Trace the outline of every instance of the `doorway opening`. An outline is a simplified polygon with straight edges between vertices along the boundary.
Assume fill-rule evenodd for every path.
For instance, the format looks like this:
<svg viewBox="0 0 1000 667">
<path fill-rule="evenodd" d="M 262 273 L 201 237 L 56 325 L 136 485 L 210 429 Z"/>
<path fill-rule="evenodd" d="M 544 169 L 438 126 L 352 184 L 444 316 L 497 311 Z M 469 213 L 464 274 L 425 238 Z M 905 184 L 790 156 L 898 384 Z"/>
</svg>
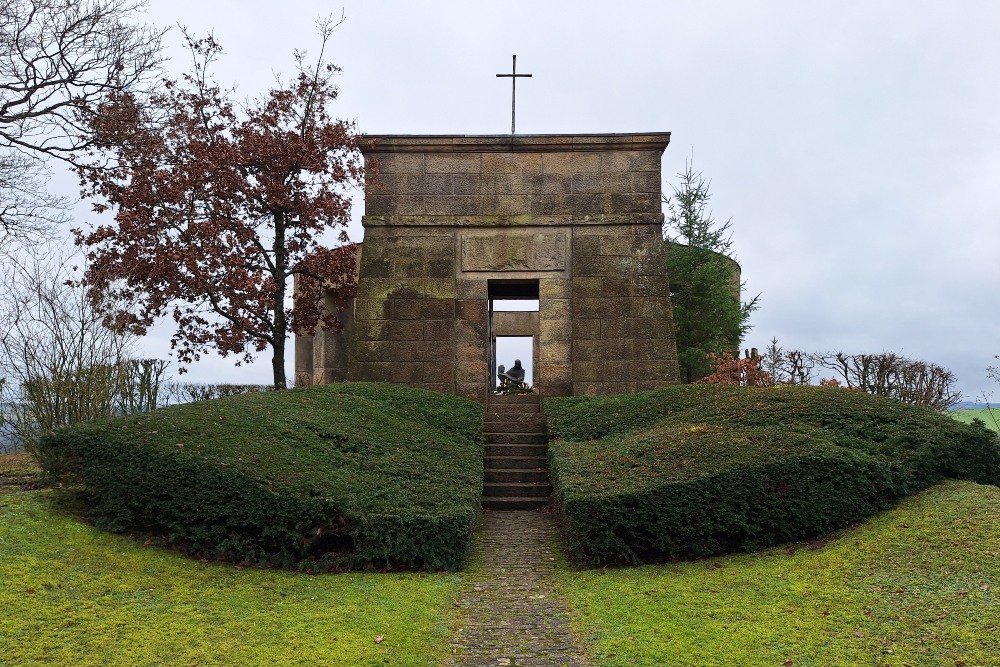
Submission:
<svg viewBox="0 0 1000 667">
<path fill-rule="evenodd" d="M 488 284 L 489 292 L 490 358 L 490 391 L 496 393 L 498 385 L 498 373 L 510 371 L 518 360 L 524 371 L 524 383 L 528 386 L 535 386 L 538 376 L 537 369 L 538 357 L 539 287 L 538 280 L 490 280 Z M 505 371 L 499 371 L 502 365 Z"/>
</svg>

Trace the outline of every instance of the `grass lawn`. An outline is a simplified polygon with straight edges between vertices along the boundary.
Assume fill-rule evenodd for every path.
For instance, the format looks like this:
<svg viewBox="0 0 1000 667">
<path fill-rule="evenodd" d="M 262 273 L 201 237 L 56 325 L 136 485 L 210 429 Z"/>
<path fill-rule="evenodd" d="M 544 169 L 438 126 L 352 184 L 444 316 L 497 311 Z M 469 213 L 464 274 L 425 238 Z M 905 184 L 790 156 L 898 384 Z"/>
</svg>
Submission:
<svg viewBox="0 0 1000 667">
<path fill-rule="evenodd" d="M 819 543 L 787 545 L 765 551 L 662 566 L 600 570 L 575 570 L 564 564 L 557 574 L 560 589 L 574 611 L 574 626 L 592 651 L 594 666 L 823 666 L 1000 667 L 1000 488 L 949 480 L 901 502 L 898 507 Z M 158 666 L 439 666 L 448 655 L 450 633 L 457 621 L 453 604 L 465 574 L 349 573 L 317 576 L 196 561 L 92 528 L 57 507 L 52 490 L 26 491 L 38 471 L 26 455 L 4 455 L 0 465 L 0 667 L 47 665 Z"/>
<path fill-rule="evenodd" d="M 1000 665 L 1000 488 L 966 482 L 948 481 L 902 501 L 898 507 L 874 517 L 858 527 L 840 532 L 824 544 L 782 546 L 762 552 L 669 565 L 607 570 L 562 571 L 560 588 L 575 612 L 575 627 L 590 644 L 601 667 L 641 665 L 658 666 L 863 666 L 990 667 Z"/>
<path fill-rule="evenodd" d="M 437 666 L 446 655 L 453 617 L 452 601 L 462 580 L 454 574 L 355 573 L 311 576 L 293 572 L 237 568 L 231 565 L 202 563 L 95 529 L 56 509 L 52 490 L 17 492 L 10 482 L 23 481 L 31 469 L 24 454 L 0 457 L 0 666 L 65 665 L 82 666 L 286 666 Z"/>
</svg>

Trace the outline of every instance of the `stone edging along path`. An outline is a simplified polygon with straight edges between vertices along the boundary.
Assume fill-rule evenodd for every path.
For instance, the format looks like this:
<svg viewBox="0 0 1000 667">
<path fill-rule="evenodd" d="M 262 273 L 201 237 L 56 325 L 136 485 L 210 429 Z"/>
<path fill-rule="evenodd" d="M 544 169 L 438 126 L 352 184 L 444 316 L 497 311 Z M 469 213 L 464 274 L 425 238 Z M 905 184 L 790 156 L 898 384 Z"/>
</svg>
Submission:
<svg viewBox="0 0 1000 667">
<path fill-rule="evenodd" d="M 552 582 L 555 567 L 558 533 L 554 515 L 536 512 L 484 512 L 482 530 L 476 545 L 477 564 L 468 574 L 457 604 L 463 610 L 460 626 L 452 641 L 452 656 L 446 664 L 450 667 L 545 667 L 551 666 L 590 667 L 579 642 L 569 631 L 569 611 L 557 598 Z"/>
</svg>

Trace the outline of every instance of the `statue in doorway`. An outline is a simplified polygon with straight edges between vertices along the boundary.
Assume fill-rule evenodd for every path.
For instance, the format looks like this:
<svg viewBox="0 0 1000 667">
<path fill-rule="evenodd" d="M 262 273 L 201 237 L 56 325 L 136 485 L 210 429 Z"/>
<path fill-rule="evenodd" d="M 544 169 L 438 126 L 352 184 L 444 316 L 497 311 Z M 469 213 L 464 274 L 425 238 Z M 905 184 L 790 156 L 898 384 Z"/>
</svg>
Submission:
<svg viewBox="0 0 1000 667">
<path fill-rule="evenodd" d="M 501 388 L 508 387 L 522 388 L 524 386 L 525 370 L 522 366 L 520 360 L 516 359 L 513 366 L 510 370 L 506 370 L 502 365 L 498 367 L 498 377 Z"/>
</svg>

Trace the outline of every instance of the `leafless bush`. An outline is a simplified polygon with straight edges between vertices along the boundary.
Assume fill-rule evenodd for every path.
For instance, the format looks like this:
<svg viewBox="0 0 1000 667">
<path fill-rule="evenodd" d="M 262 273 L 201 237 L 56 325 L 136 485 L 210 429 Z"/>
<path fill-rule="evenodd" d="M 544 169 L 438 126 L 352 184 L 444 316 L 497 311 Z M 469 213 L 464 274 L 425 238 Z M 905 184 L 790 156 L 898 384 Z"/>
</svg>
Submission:
<svg viewBox="0 0 1000 667">
<path fill-rule="evenodd" d="M 127 359 L 118 373 L 119 414 L 126 414 L 148 412 L 166 405 L 170 399 L 165 390 L 168 384 L 167 375 L 170 364 L 167 360 L 151 359 Z"/>
<path fill-rule="evenodd" d="M 989 397 L 993 393 L 984 391 L 982 396 L 985 403 L 987 412 L 996 430 L 1000 433 L 1000 409 L 989 402 Z M 999 384 L 1000 384 L 1000 366 L 989 366 L 987 369 L 987 374 L 990 379 Z M 1000 356 L 994 356 L 995 360 L 1000 361 Z"/>
<path fill-rule="evenodd" d="M 133 337 L 106 328 L 103 323 L 104 310 L 80 289 L 66 284 L 67 272 L 56 261 L 9 269 L 2 281 L 7 297 L 0 305 L 0 319 L 7 328 L 7 334 L 0 339 L 0 402 L 3 406 L 5 427 L 27 451 L 34 453 L 38 437 L 61 426 L 96 418 L 152 409 L 158 406 L 160 387 L 168 364 L 162 361 L 133 359 Z"/>
<path fill-rule="evenodd" d="M 273 390 L 273 385 L 249 384 L 237 384 L 223 383 L 219 384 L 205 383 L 187 383 L 173 382 L 168 385 L 168 391 L 171 403 L 186 403 L 210 400 L 230 396 L 251 393 L 260 393 Z"/>
<path fill-rule="evenodd" d="M 838 386 L 896 399 L 909 404 L 927 407 L 936 410 L 945 410 L 959 402 L 962 394 L 955 388 L 956 378 L 952 372 L 939 365 L 911 359 L 889 352 L 874 354 L 847 354 L 842 352 L 812 353 L 799 350 L 785 350 L 778 345 L 778 340 L 774 337 L 761 356 L 760 369 L 775 379 L 775 384 L 807 385 L 812 384 L 818 368 L 834 372 L 835 377 L 818 381 L 822 386 Z M 987 373 L 1000 383 L 1000 368 L 990 367 Z"/>
<path fill-rule="evenodd" d="M 808 354 L 798 350 L 791 350 L 787 351 L 780 347 L 776 338 L 773 338 L 761 357 L 761 369 L 769 374 L 774 379 L 775 384 L 796 385 L 809 385 L 813 378 L 813 370 L 815 365 Z"/>
<path fill-rule="evenodd" d="M 856 388 L 867 393 L 889 397 L 906 403 L 930 408 L 936 410 L 945 410 L 961 400 L 961 393 L 955 388 L 956 376 L 949 370 L 936 364 L 911 359 L 889 352 L 874 354 L 848 354 L 838 352 L 808 355 L 815 365 L 837 373 L 847 388 Z"/>
</svg>

